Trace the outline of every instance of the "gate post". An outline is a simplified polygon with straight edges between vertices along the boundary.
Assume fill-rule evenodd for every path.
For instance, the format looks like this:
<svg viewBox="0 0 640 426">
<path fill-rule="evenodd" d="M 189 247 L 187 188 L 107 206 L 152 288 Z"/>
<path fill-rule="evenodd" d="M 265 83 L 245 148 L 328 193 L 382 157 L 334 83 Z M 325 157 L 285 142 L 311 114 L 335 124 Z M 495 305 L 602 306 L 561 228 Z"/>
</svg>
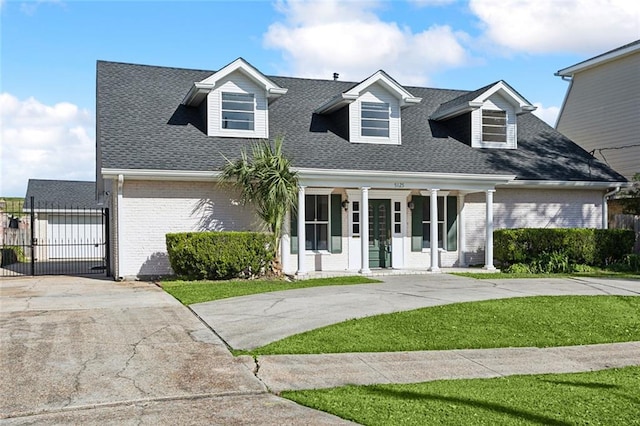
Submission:
<svg viewBox="0 0 640 426">
<path fill-rule="evenodd" d="M 30 220 L 31 242 L 31 275 L 35 277 L 35 213 L 34 196 L 30 196 L 30 201 L 31 208 L 30 215 Z"/>
</svg>

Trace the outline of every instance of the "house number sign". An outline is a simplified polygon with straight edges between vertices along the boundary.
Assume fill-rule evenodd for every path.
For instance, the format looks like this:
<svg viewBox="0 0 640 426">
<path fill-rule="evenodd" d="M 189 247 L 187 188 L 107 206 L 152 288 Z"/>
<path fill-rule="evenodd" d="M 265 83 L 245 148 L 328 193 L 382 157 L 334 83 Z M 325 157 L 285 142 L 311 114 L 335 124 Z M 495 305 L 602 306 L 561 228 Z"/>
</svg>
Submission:
<svg viewBox="0 0 640 426">
<path fill-rule="evenodd" d="M 394 182 L 394 187 L 397 188 L 403 188 L 405 187 L 405 183 L 397 182 L 395 184 Z"/>
</svg>

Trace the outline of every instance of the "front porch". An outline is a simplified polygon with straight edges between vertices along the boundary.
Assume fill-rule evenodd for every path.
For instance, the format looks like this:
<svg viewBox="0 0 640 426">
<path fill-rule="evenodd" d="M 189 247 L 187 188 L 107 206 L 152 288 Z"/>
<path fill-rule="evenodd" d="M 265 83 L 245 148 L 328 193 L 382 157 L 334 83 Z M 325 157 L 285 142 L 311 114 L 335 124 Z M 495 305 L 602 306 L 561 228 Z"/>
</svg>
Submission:
<svg viewBox="0 0 640 426">
<path fill-rule="evenodd" d="M 498 269 L 490 270 L 480 267 L 442 267 L 438 272 L 427 269 L 372 269 L 368 274 L 355 273 L 352 271 L 310 271 L 303 275 L 290 275 L 290 277 L 296 280 L 302 280 L 322 278 L 329 278 L 350 276 L 357 275 L 361 275 L 373 278 L 389 276 L 408 275 L 426 275 L 448 273 L 462 273 L 466 272 L 481 273 L 495 273 L 501 271 Z"/>
</svg>

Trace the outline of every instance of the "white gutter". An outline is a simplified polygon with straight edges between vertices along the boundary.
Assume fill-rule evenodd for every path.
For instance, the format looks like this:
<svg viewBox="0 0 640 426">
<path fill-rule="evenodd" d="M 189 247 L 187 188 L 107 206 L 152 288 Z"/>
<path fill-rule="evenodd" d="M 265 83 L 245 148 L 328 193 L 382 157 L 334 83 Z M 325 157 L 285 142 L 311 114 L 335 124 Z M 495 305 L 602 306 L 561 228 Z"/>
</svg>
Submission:
<svg viewBox="0 0 640 426">
<path fill-rule="evenodd" d="M 615 189 L 607 193 L 603 196 L 602 213 L 602 229 L 608 229 L 608 206 L 607 202 L 609 198 L 617 193 L 622 189 L 618 185 Z"/>
<path fill-rule="evenodd" d="M 627 182 L 587 181 L 554 181 L 532 180 L 514 180 L 504 184 L 500 184 L 499 187 L 522 187 L 544 189 L 580 188 L 591 189 L 603 189 L 603 190 L 611 188 L 613 185 L 621 187 L 627 186 Z"/>
<path fill-rule="evenodd" d="M 220 172 L 218 171 L 193 171 L 171 170 L 145 169 L 118 169 L 105 168 L 101 169 L 102 178 L 118 178 L 121 174 L 128 179 L 139 180 L 143 179 L 156 180 L 185 180 L 208 181 L 212 181 L 218 179 Z"/>
</svg>

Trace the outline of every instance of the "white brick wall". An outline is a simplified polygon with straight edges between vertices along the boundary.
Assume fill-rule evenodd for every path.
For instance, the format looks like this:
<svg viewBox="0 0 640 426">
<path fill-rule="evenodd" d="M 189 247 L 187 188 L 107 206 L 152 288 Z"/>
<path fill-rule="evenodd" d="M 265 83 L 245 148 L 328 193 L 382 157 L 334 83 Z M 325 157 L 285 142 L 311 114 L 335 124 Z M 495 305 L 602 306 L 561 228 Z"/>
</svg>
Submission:
<svg viewBox="0 0 640 426">
<path fill-rule="evenodd" d="M 251 207 L 244 207 L 240 204 L 237 192 L 227 187 L 220 187 L 214 182 L 125 181 L 123 191 L 121 226 L 121 254 L 119 275 L 126 278 L 155 275 L 164 275 L 172 273 L 167 257 L 165 237 L 166 233 L 208 230 L 230 230 L 237 231 L 259 229 L 259 221 L 253 213 Z"/>
<path fill-rule="evenodd" d="M 601 227 L 602 207 L 602 191 L 568 189 L 564 190 L 542 189 L 498 189 L 494 195 L 494 229 L 517 228 L 597 228 Z M 474 193 L 465 196 L 466 232 L 466 259 L 469 264 L 484 264 L 485 220 L 485 193 Z"/>
</svg>

